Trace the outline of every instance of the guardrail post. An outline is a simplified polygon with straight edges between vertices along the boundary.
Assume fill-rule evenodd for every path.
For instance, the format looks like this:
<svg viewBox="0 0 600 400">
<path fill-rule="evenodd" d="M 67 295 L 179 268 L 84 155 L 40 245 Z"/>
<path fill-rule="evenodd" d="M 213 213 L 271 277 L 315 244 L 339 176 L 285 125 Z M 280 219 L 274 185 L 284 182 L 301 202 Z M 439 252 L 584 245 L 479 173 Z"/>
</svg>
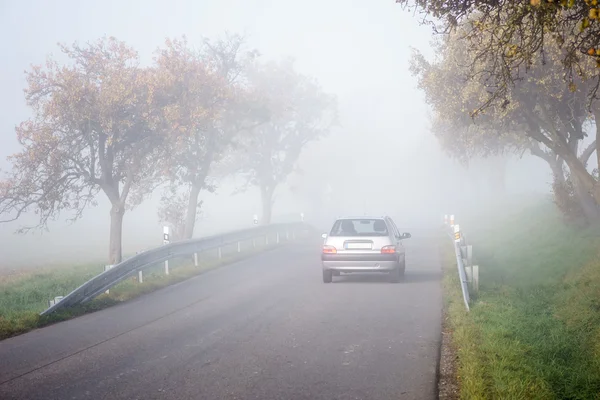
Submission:
<svg viewBox="0 0 600 400">
<path fill-rule="evenodd" d="M 241 251 L 241 243 L 239 240 L 237 243 L 237 252 L 240 253 Z"/>
<path fill-rule="evenodd" d="M 276 233 L 276 243 L 279 244 L 280 240 L 279 233 Z"/>
<path fill-rule="evenodd" d="M 479 291 L 479 270 L 478 265 L 474 265 L 473 267 L 472 265 L 472 271 L 473 277 L 472 275 L 473 281 L 473 287 L 476 293 L 477 292 Z"/>
<path fill-rule="evenodd" d="M 114 265 L 105 265 L 104 270 L 104 271 L 108 271 L 109 269 L 113 268 Z M 109 289 L 108 289 L 104 292 L 107 294 L 109 294 Z"/>
<path fill-rule="evenodd" d="M 255 240 L 253 237 L 252 241 L 252 245 L 254 249 L 256 246 Z"/>
<path fill-rule="evenodd" d="M 473 266 L 473 249 L 472 245 L 467 245 L 466 247 L 466 251 L 467 263 L 469 266 Z"/>
<path fill-rule="evenodd" d="M 194 253 L 194 266 L 197 267 L 198 267 L 198 253 Z"/>
<path fill-rule="evenodd" d="M 218 249 L 218 259 L 221 259 L 222 257 L 222 251 L 220 246 Z"/>
<path fill-rule="evenodd" d="M 48 301 L 50 307 L 54 306 L 55 304 L 61 301 L 64 297 L 65 296 L 56 296 L 55 298 Z"/>
<path fill-rule="evenodd" d="M 472 267 L 467 265 L 464 266 L 464 267 L 468 284 L 469 283 L 472 284 L 473 282 L 473 276 Z M 464 260 L 463 261 L 464 263 Z"/>
<path fill-rule="evenodd" d="M 169 260 L 165 260 L 165 274 L 168 275 L 169 275 Z"/>
<path fill-rule="evenodd" d="M 140 284 L 143 283 L 143 272 L 144 271 L 140 270 L 138 272 L 138 281 Z"/>
</svg>

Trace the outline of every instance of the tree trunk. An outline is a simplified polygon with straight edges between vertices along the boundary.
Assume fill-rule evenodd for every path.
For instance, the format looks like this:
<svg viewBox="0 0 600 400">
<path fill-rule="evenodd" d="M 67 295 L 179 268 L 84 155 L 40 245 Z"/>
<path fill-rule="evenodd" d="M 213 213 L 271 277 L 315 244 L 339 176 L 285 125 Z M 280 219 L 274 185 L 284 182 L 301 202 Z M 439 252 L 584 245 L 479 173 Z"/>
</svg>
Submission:
<svg viewBox="0 0 600 400">
<path fill-rule="evenodd" d="M 596 108 L 593 112 L 595 122 L 596 132 L 596 148 L 597 166 L 599 170 L 600 168 L 600 109 Z"/>
<path fill-rule="evenodd" d="M 589 173 L 581 161 L 574 155 L 567 152 L 564 155 L 564 159 L 570 170 L 577 180 L 583 187 L 585 191 L 589 193 L 597 204 L 600 204 L 600 186 L 593 176 Z"/>
<path fill-rule="evenodd" d="M 125 212 L 124 207 L 120 204 L 113 204 L 110 213 L 111 219 L 110 230 L 109 253 L 109 262 L 112 266 L 122 261 L 122 231 L 124 212 Z"/>
<path fill-rule="evenodd" d="M 270 224 L 272 215 L 273 195 L 273 189 L 270 187 L 261 184 L 262 215 L 262 224 Z"/>
<path fill-rule="evenodd" d="M 184 239 L 191 239 L 193 236 L 197 214 L 198 201 L 198 197 L 201 190 L 201 185 L 192 184 L 189 196 L 187 209 L 186 213 L 186 217 L 184 233 Z"/>
<path fill-rule="evenodd" d="M 547 160 L 551 168 L 553 176 L 555 181 L 561 184 L 565 184 L 565 179 L 563 167 L 563 162 L 561 158 L 558 158 L 554 161 Z"/>
<path fill-rule="evenodd" d="M 589 221 L 597 222 L 600 221 L 600 210 L 595 200 L 594 199 L 577 178 L 573 178 L 573 185 L 575 190 L 575 194 L 583 212 L 584 212 L 586 219 Z"/>
</svg>

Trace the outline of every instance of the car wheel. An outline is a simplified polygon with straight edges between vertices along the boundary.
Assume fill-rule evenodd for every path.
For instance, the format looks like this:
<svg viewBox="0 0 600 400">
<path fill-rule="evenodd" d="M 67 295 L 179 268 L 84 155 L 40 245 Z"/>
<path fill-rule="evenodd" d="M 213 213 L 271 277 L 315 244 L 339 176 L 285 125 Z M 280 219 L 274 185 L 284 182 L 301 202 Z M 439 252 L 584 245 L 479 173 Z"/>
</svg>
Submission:
<svg viewBox="0 0 600 400">
<path fill-rule="evenodd" d="M 402 276 L 402 272 L 401 267 L 396 267 L 396 268 L 391 271 L 390 270 L 389 276 L 390 280 L 392 283 L 396 283 L 400 282 Z"/>
<path fill-rule="evenodd" d="M 332 271 L 330 270 L 323 270 L 323 282 L 326 283 L 331 283 L 332 281 Z"/>
<path fill-rule="evenodd" d="M 405 256 L 403 255 L 402 259 L 399 266 L 401 275 L 403 277 L 405 273 L 406 265 Z"/>
</svg>

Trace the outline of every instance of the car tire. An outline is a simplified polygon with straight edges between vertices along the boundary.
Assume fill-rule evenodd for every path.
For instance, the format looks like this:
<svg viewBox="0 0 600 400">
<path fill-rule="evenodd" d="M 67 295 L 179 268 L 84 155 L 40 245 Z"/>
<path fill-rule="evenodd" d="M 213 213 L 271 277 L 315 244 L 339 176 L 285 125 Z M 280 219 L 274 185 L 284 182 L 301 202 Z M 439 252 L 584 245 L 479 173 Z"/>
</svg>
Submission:
<svg viewBox="0 0 600 400">
<path fill-rule="evenodd" d="M 323 273 L 323 282 L 326 283 L 331 283 L 332 281 L 332 271 L 330 270 L 325 270 L 324 268 Z"/>
<path fill-rule="evenodd" d="M 396 283 L 400 282 L 401 279 L 403 274 L 402 270 L 400 266 L 397 267 L 391 271 L 390 270 L 389 276 L 390 280 L 392 283 Z"/>
<path fill-rule="evenodd" d="M 401 277 L 404 277 L 406 266 L 405 256 L 403 255 L 402 259 L 401 259 L 399 267 L 400 269 Z"/>
</svg>

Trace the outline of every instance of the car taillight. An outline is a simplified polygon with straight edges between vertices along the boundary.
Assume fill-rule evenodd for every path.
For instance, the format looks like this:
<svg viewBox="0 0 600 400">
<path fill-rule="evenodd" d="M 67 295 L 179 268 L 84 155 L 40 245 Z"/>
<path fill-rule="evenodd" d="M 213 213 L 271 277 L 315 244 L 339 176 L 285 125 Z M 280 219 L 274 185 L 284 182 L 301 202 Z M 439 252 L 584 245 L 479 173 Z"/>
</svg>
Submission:
<svg viewBox="0 0 600 400">
<path fill-rule="evenodd" d="M 333 246 L 328 245 L 324 245 L 323 248 L 322 252 L 325 254 L 333 254 L 337 253 L 337 249 Z"/>
<path fill-rule="evenodd" d="M 381 253 L 384 254 L 390 254 L 395 253 L 396 250 L 394 245 L 389 245 L 381 248 Z"/>
</svg>

